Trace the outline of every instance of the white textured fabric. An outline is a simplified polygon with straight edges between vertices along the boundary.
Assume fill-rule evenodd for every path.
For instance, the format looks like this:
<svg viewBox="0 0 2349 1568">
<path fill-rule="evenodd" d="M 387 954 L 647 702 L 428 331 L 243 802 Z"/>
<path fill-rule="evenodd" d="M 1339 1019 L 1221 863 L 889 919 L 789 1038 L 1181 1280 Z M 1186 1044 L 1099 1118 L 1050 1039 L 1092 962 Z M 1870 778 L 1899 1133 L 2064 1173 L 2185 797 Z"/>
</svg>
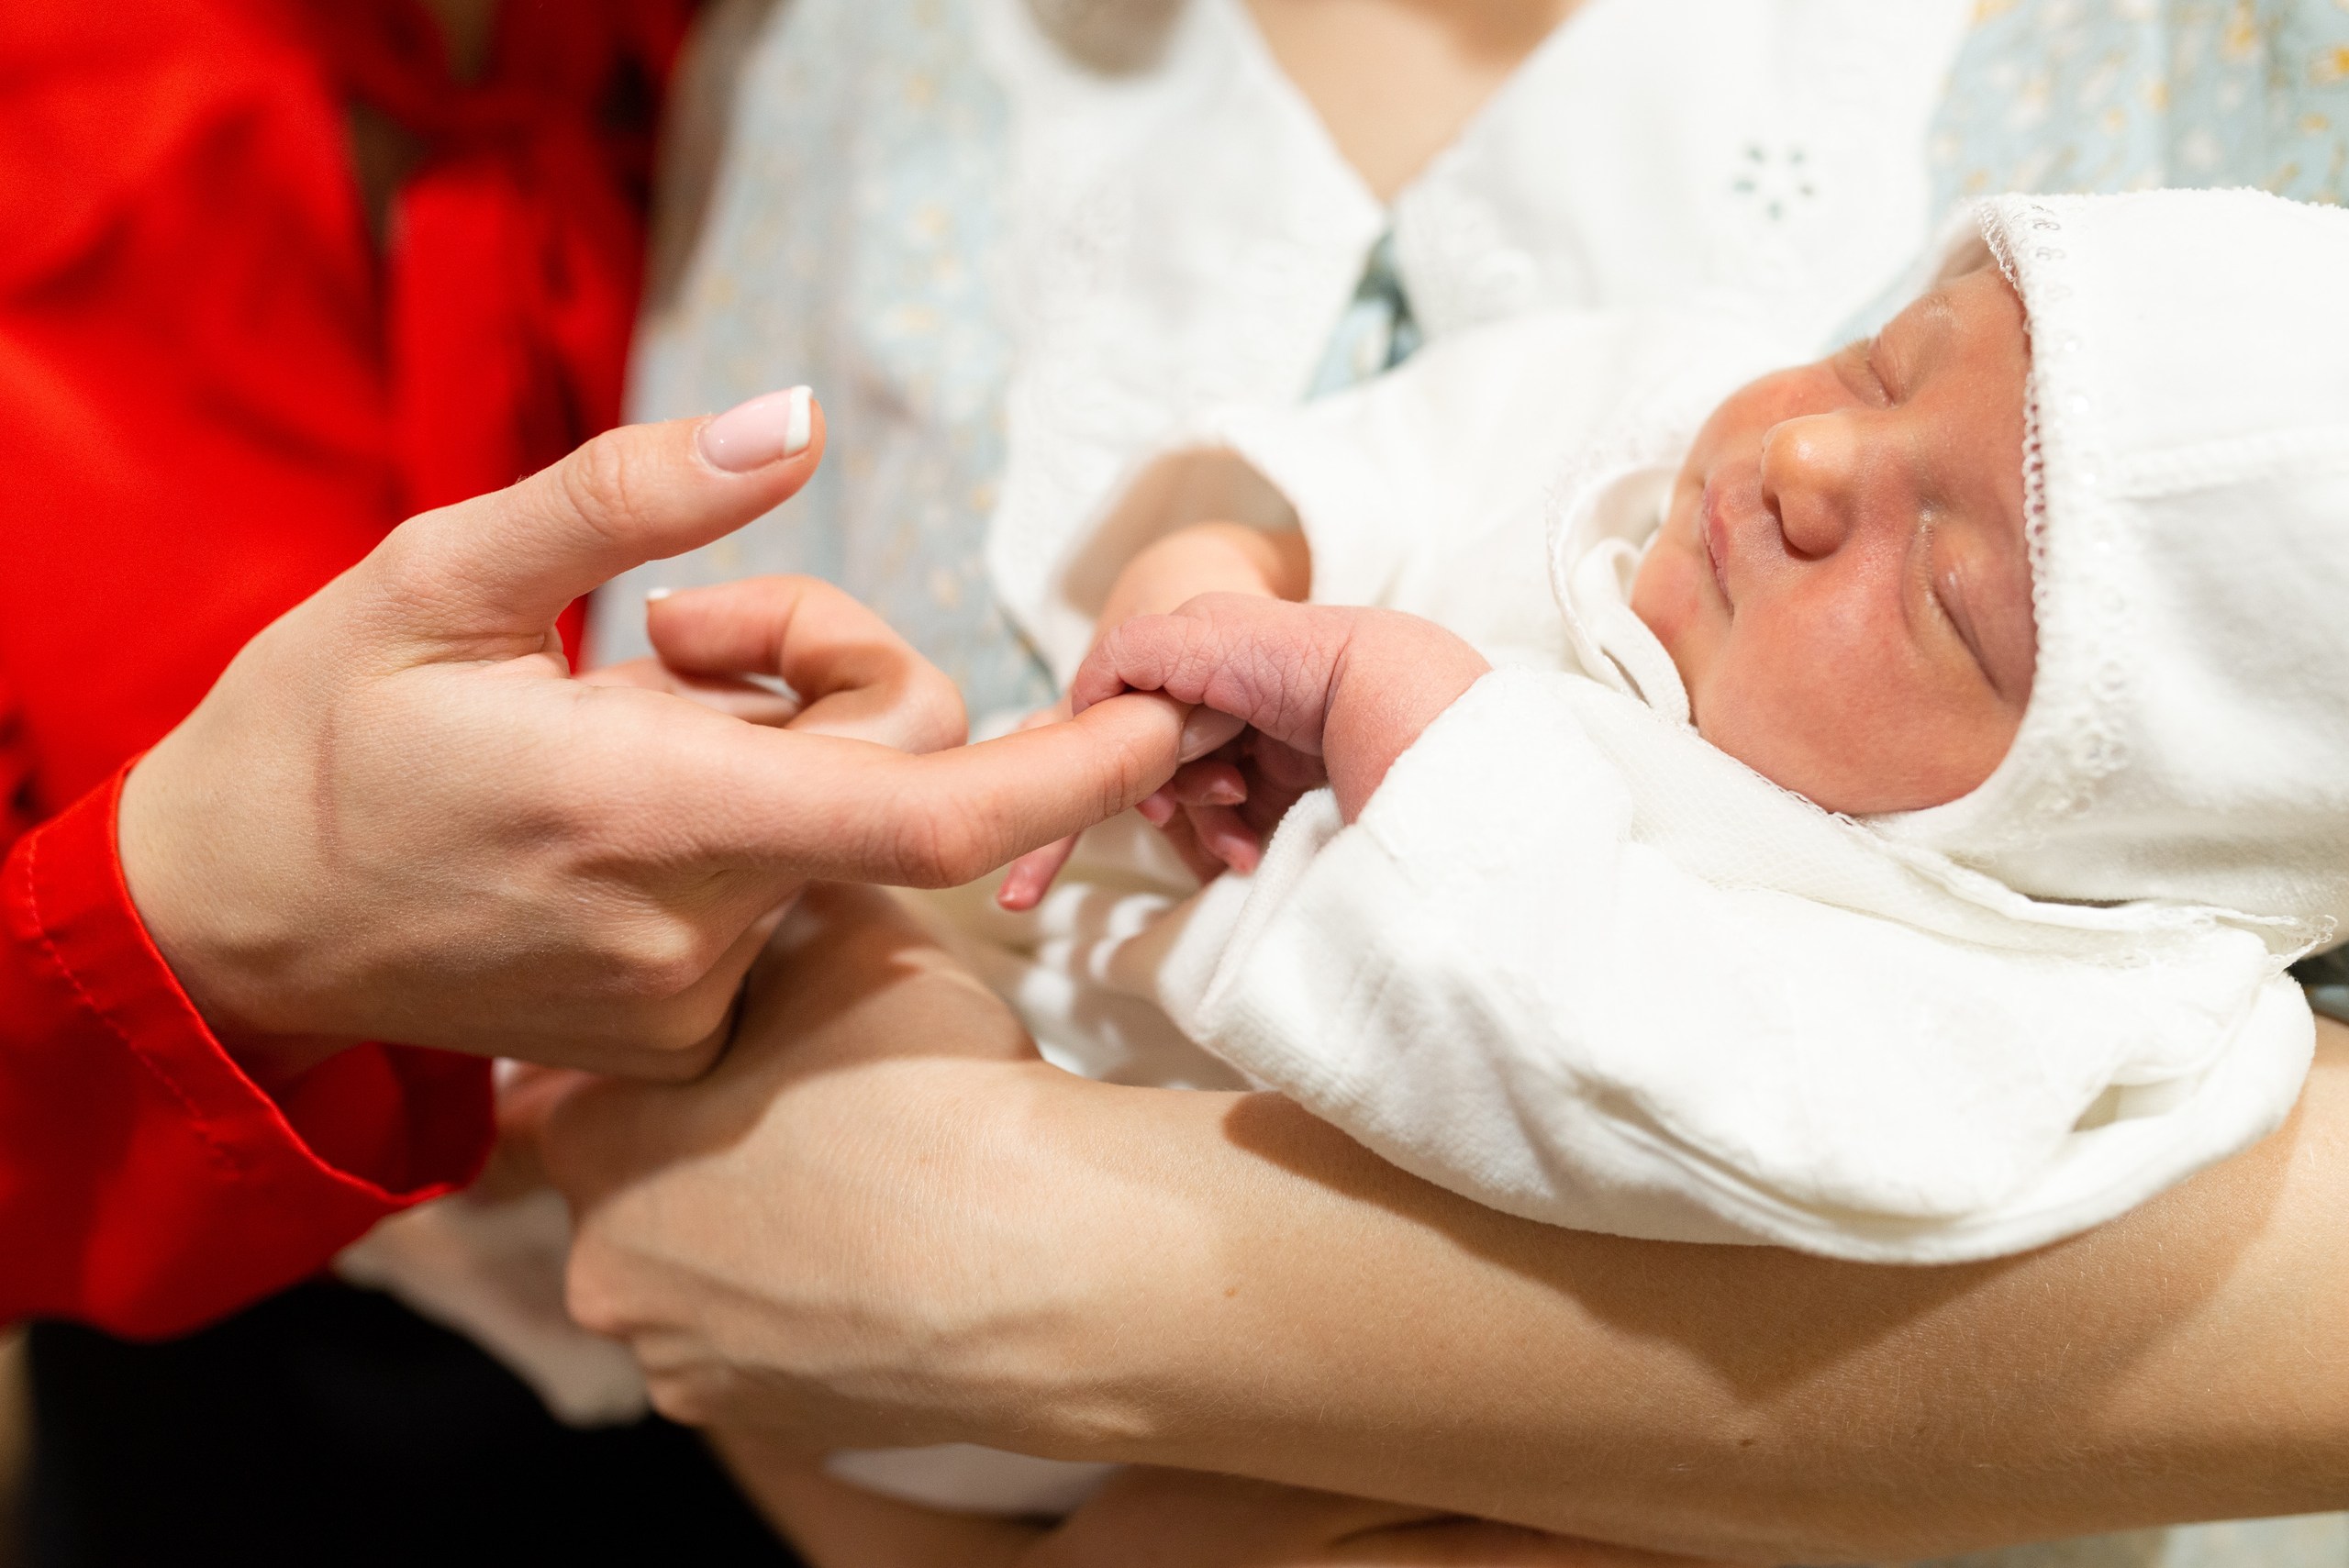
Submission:
<svg viewBox="0 0 2349 1568">
<path fill-rule="evenodd" d="M 1931 856 L 1896 853 L 1870 831 L 1777 789 L 1641 703 L 1574 673 L 1500 671 L 1484 679 L 1399 761 L 1356 824 L 1341 827 L 1327 795 L 1299 806 L 1253 877 L 1220 880 L 1190 909 L 1161 973 L 1162 996 L 1188 1032 L 1404 1168 L 1499 1209 L 1581 1229 L 1667 1240 L 1769 1242 L 1869 1262 L 1944 1262 L 2020 1251 L 2099 1223 L 2272 1129 L 2294 1099 L 2313 1044 L 2308 1008 L 2263 935 L 2210 912 L 2036 905 Z"/>
<path fill-rule="evenodd" d="M 1994 776 L 1964 801 L 1882 821 L 1887 833 L 1943 850 L 2034 895 L 2071 899 L 2176 898 L 2297 918 L 2322 941 L 2349 916 L 2349 639 L 2340 635 L 2349 565 L 2349 213 L 2249 192 L 2183 191 L 2088 197 L 2002 197 L 1981 206 L 1981 228 L 2016 284 L 2032 318 L 2038 675 L 2017 742 Z"/>
</svg>

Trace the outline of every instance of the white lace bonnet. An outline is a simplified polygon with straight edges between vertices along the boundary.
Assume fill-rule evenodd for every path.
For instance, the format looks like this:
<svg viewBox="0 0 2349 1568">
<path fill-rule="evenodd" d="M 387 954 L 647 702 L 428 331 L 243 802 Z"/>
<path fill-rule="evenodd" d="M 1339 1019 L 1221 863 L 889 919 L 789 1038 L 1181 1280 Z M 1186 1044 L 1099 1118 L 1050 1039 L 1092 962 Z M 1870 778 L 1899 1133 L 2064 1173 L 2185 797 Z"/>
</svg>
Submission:
<svg viewBox="0 0 2349 1568">
<path fill-rule="evenodd" d="M 2349 917 L 2349 211 L 2301 205 L 2252 191 L 2192 191 L 2077 197 L 2005 196 L 1980 203 L 1973 217 L 2026 305 L 2032 336 L 2030 487 L 2039 654 L 2034 690 L 2012 751 L 1981 788 L 1945 806 L 1876 819 L 1888 836 L 1933 848 L 2037 897 L 2083 901 L 2174 899 L 2310 922 L 2321 944 Z"/>
</svg>

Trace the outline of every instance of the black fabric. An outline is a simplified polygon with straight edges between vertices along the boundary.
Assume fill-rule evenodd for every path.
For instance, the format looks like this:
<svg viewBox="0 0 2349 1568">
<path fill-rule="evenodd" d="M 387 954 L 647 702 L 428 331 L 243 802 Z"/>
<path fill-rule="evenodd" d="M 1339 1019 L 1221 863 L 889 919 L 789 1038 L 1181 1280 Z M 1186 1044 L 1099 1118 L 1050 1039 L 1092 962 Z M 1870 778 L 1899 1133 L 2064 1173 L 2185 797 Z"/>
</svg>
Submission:
<svg viewBox="0 0 2349 1568">
<path fill-rule="evenodd" d="M 691 1432 L 654 1418 L 629 1427 L 581 1432 L 555 1423 L 529 1388 L 469 1342 L 417 1318 L 387 1297 L 320 1282 L 297 1288 L 196 1335 L 161 1345 L 135 1345 L 81 1327 L 35 1326 L 29 1345 L 35 1430 L 27 1512 L 28 1568 L 117 1568 L 120 1565 L 368 1565 L 680 1564 L 794 1568 L 798 1560 L 773 1538 Z"/>
<path fill-rule="evenodd" d="M 2320 1013 L 2349 1023 L 2349 945 L 2300 962 L 2292 972 L 2306 988 L 2313 1009 Z"/>
</svg>

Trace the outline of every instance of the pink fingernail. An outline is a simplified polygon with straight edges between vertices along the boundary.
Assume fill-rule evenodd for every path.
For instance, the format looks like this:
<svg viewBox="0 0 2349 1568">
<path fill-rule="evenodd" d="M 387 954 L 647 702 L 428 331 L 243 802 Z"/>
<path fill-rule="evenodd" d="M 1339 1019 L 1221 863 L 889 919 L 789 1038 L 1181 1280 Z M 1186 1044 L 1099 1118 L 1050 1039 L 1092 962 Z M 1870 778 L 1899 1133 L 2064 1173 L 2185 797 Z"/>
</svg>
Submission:
<svg viewBox="0 0 2349 1568">
<path fill-rule="evenodd" d="M 805 385 L 760 395 L 707 421 L 698 432 L 698 447 L 705 460 L 722 472 L 743 474 L 805 451 L 812 440 L 812 391 Z"/>
</svg>

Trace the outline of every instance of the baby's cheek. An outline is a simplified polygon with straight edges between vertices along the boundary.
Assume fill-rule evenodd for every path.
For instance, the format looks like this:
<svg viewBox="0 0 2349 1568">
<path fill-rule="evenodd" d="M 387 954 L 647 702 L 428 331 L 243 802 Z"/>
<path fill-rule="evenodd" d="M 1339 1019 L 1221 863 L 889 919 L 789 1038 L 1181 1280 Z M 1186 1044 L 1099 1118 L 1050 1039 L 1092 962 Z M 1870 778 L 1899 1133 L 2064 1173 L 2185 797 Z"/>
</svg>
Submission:
<svg viewBox="0 0 2349 1568">
<path fill-rule="evenodd" d="M 1774 603 L 1751 606 L 1709 665 L 1709 681 L 1691 684 L 1692 706 L 1699 731 L 1712 743 L 1773 781 L 1831 810 L 1863 812 L 1884 809 L 1882 767 L 1898 747 L 1887 748 L 1886 687 L 1879 654 L 1830 606 L 1796 606 Z"/>
<path fill-rule="evenodd" d="M 1696 701 L 1698 728 L 1708 740 L 1759 773 L 1831 810 L 1859 816 L 1920 809 L 1956 800 L 1979 784 L 2002 757 L 2006 740 L 1978 704 L 1954 697 L 1881 650 L 1838 648 L 1790 638 L 1765 648 L 1741 625 L 1739 641 L 1717 664 L 1709 689 Z"/>
<path fill-rule="evenodd" d="M 1688 553 L 1669 539 L 1660 538 L 1642 563 L 1631 594 L 1631 608 L 1665 648 L 1693 700 L 1711 662 L 1717 637 L 1710 635 L 1704 619 L 1703 582 L 1698 574 L 1710 569 L 1689 560 Z"/>
</svg>

